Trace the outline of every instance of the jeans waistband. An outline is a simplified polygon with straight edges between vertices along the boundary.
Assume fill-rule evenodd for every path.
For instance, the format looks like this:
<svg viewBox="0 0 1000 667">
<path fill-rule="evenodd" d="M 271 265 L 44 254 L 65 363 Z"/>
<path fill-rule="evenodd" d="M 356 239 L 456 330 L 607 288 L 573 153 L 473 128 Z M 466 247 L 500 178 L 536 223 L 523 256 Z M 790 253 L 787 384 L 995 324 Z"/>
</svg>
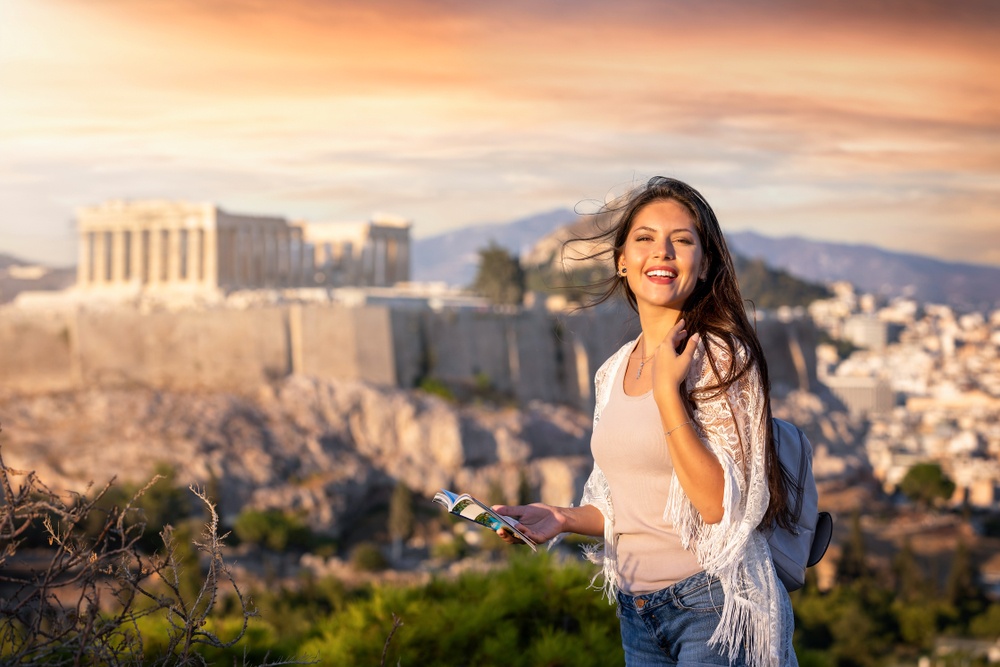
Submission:
<svg viewBox="0 0 1000 667">
<path fill-rule="evenodd" d="M 678 597 L 708 586 L 717 579 L 706 572 L 701 571 L 669 586 L 654 592 L 632 596 L 624 592 L 618 591 L 618 601 L 620 605 L 637 611 L 661 605 L 671 601 Z"/>
</svg>

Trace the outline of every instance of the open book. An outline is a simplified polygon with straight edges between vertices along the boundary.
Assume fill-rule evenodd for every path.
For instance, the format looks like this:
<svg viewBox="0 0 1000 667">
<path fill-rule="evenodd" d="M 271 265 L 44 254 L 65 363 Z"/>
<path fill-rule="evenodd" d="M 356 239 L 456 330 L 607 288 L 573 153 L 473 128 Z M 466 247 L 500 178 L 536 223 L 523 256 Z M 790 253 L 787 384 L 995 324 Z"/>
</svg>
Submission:
<svg viewBox="0 0 1000 667">
<path fill-rule="evenodd" d="M 468 494 L 458 495 L 446 490 L 442 490 L 435 495 L 434 500 L 444 506 L 450 513 L 486 527 L 494 531 L 504 529 L 522 541 L 537 552 L 536 543 L 514 527 L 518 521 L 512 518 L 502 516 L 483 503 Z"/>
</svg>

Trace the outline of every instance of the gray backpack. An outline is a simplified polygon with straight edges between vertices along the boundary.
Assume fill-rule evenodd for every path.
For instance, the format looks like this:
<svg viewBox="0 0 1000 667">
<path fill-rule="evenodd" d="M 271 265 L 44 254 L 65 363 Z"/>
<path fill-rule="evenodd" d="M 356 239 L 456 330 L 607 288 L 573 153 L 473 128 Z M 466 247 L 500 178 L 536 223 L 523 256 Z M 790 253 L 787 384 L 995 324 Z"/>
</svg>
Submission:
<svg viewBox="0 0 1000 667">
<path fill-rule="evenodd" d="M 833 520 L 829 512 L 818 512 L 818 493 L 812 469 L 813 450 L 811 444 L 803 432 L 796 425 L 774 418 L 773 425 L 775 443 L 780 464 L 785 471 L 791 484 L 789 502 L 795 519 L 792 531 L 776 527 L 765 531 L 778 577 L 789 592 L 804 586 L 807 567 L 811 567 L 820 561 L 825 553 L 832 537 Z"/>
</svg>

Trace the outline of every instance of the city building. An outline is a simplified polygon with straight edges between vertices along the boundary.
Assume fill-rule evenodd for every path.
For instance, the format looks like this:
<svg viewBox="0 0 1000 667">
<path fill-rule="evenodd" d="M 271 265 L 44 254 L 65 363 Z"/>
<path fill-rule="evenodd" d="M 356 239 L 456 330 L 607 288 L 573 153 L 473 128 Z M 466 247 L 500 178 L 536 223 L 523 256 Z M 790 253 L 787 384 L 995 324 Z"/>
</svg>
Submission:
<svg viewBox="0 0 1000 667">
<path fill-rule="evenodd" d="M 876 352 L 884 351 L 888 342 L 888 324 L 872 316 L 860 314 L 848 317 L 843 325 L 843 334 L 845 338 L 860 347 Z"/>
<path fill-rule="evenodd" d="M 822 382 L 827 385 L 835 396 L 841 401 L 851 414 L 863 417 L 887 412 L 891 410 L 895 403 L 895 397 L 889 382 L 882 378 L 867 376 L 844 376 L 834 375 L 823 378 Z"/>
</svg>

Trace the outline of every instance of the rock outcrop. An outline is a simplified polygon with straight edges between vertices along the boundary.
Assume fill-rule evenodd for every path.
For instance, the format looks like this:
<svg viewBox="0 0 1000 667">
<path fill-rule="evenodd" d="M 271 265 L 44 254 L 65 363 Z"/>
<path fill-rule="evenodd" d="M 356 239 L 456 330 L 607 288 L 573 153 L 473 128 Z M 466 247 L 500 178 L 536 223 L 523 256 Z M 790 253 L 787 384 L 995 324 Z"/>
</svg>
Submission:
<svg viewBox="0 0 1000 667">
<path fill-rule="evenodd" d="M 83 492 L 89 483 L 102 484 L 114 476 L 121 482 L 146 482 L 160 463 L 176 468 L 179 483 L 209 485 L 216 490 L 222 515 L 231 518 L 245 507 L 301 509 L 315 530 L 337 535 L 372 507 L 385 502 L 396 479 L 428 498 L 442 487 L 482 494 L 498 486 L 511 501 L 524 481 L 544 501 L 562 504 L 572 503 L 590 469 L 589 448 L 590 418 L 570 408 L 534 403 L 523 409 L 458 406 L 420 392 L 377 388 L 360 383 L 324 381 L 293 375 L 252 395 L 166 392 L 149 389 L 96 390 L 39 396 L 0 396 L 0 416 L 4 431 L 0 441 L 8 466 L 35 471 L 50 488 Z"/>
<path fill-rule="evenodd" d="M 215 492 L 223 518 L 231 519 L 246 507 L 300 510 L 316 531 L 339 537 L 368 512 L 385 504 L 397 479 L 427 499 L 442 487 L 484 496 L 499 489 L 512 502 L 526 483 L 533 498 L 562 506 L 576 502 L 592 466 L 589 448 L 591 416 L 571 408 L 535 402 L 522 407 L 459 406 L 422 392 L 373 387 L 365 384 L 292 376 L 243 394 L 170 392 L 147 389 L 96 389 L 81 392 L 28 396 L 0 395 L 1 443 L 6 464 L 14 468 L 35 471 L 50 488 L 84 492 L 91 481 L 99 485 L 116 476 L 119 482 L 145 483 L 162 463 L 177 470 L 177 483 L 208 486 Z M 807 432 L 816 450 L 815 469 L 818 481 L 862 479 L 868 464 L 857 444 L 858 426 L 844 413 L 830 410 L 816 395 L 797 391 L 775 403 L 775 414 L 797 423 Z"/>
<path fill-rule="evenodd" d="M 794 390 L 780 400 L 773 400 L 773 415 L 798 425 L 806 434 L 814 448 L 813 471 L 818 484 L 839 482 L 866 481 L 871 478 L 871 467 L 864 449 L 860 444 L 864 429 L 863 423 L 843 409 L 831 409 L 829 401 L 824 402 L 818 394 Z"/>
</svg>

